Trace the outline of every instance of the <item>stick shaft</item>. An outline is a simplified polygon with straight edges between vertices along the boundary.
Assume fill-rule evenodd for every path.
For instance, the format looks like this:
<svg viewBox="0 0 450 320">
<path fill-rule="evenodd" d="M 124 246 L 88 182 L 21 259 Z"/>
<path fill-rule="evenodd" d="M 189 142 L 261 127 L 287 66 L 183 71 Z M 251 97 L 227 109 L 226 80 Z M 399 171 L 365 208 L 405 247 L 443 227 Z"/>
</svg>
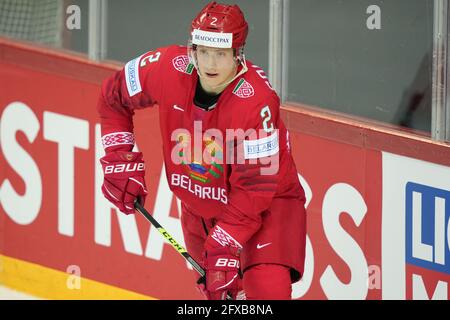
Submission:
<svg viewBox="0 0 450 320">
<path fill-rule="evenodd" d="M 205 276 L 205 271 L 192 257 L 187 251 L 184 247 L 183 247 L 164 229 L 158 222 L 140 203 L 136 201 L 135 204 L 135 209 L 143 215 L 164 237 L 172 246 L 176 250 L 184 257 L 201 276 Z"/>
</svg>

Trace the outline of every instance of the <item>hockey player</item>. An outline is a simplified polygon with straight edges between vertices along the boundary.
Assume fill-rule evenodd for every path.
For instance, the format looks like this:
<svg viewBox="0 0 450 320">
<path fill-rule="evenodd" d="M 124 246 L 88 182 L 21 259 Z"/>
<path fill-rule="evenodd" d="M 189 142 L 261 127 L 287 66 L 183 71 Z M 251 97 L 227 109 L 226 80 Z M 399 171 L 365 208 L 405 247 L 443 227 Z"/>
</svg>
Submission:
<svg viewBox="0 0 450 320">
<path fill-rule="evenodd" d="M 288 133 L 280 117 L 280 102 L 262 70 L 244 58 L 244 47 L 249 27 L 238 5 L 224 5 L 213 2 L 205 6 L 191 24 L 191 36 L 188 46 L 170 46 L 150 51 L 127 63 L 123 69 L 104 81 L 98 105 L 102 131 L 102 140 L 106 155 L 101 160 L 104 173 L 103 194 L 124 214 L 133 214 L 135 200 L 144 201 L 147 191 L 144 179 L 144 161 L 141 152 L 134 152 L 133 117 L 136 110 L 158 104 L 165 166 L 170 189 L 182 202 L 181 222 L 187 250 L 206 269 L 206 277 L 197 281 L 207 299 L 224 299 L 227 293 L 235 297 L 242 286 L 248 299 L 291 299 L 291 284 L 301 279 L 304 267 L 306 228 L 305 198 L 290 151 Z"/>
</svg>

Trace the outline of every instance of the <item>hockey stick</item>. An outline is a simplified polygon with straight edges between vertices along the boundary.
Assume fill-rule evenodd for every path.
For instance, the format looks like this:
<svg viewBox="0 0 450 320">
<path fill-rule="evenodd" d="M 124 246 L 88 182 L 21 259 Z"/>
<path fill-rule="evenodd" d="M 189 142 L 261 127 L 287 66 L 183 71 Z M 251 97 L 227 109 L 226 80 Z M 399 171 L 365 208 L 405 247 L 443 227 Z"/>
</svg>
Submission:
<svg viewBox="0 0 450 320">
<path fill-rule="evenodd" d="M 184 257 L 201 276 L 205 277 L 206 273 L 204 269 L 197 263 L 187 251 L 186 249 L 179 244 L 157 221 L 137 200 L 134 205 L 136 210 L 142 214 L 152 225 L 158 229 L 158 230 L 166 239 L 172 246 L 176 250 Z M 229 293 L 227 295 L 226 300 L 233 300 Z"/>
<path fill-rule="evenodd" d="M 156 220 L 137 200 L 135 203 L 135 209 L 141 213 L 147 220 L 151 222 L 151 224 L 157 228 L 157 229 L 166 239 L 172 246 L 172 247 L 180 253 L 192 266 L 202 277 L 206 275 L 205 271 L 192 257 L 187 251 L 187 250 L 180 245 Z"/>
</svg>

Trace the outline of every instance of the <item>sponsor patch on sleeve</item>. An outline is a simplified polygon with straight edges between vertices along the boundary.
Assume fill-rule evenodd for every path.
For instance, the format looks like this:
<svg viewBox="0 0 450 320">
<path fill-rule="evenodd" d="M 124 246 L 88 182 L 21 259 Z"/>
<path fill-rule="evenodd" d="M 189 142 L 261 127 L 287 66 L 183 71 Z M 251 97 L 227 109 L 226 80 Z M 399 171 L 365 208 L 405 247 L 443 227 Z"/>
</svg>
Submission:
<svg viewBox="0 0 450 320">
<path fill-rule="evenodd" d="M 260 139 L 254 140 L 245 140 L 243 144 L 244 148 L 244 155 L 245 159 L 256 159 L 271 156 L 276 154 L 279 150 L 279 143 L 278 134 L 276 130 L 272 135 Z"/>
<path fill-rule="evenodd" d="M 125 75 L 128 92 L 129 96 L 131 97 L 138 93 L 142 91 L 142 90 L 139 77 L 139 62 L 142 56 L 142 55 L 128 62 L 125 66 Z"/>
</svg>

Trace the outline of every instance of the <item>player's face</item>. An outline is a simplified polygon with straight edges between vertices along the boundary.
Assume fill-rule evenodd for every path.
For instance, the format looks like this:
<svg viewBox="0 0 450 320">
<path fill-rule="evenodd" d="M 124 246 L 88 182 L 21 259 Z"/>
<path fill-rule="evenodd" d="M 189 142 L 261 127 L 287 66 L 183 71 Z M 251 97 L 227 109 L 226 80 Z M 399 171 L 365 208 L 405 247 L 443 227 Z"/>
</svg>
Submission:
<svg viewBox="0 0 450 320">
<path fill-rule="evenodd" d="M 236 75 L 237 65 L 232 48 L 221 49 L 219 48 L 214 48 L 203 46 L 198 46 L 196 52 L 198 65 L 201 75 L 200 81 L 204 90 L 213 93 L 220 93 L 226 86 L 224 85 Z"/>
</svg>

